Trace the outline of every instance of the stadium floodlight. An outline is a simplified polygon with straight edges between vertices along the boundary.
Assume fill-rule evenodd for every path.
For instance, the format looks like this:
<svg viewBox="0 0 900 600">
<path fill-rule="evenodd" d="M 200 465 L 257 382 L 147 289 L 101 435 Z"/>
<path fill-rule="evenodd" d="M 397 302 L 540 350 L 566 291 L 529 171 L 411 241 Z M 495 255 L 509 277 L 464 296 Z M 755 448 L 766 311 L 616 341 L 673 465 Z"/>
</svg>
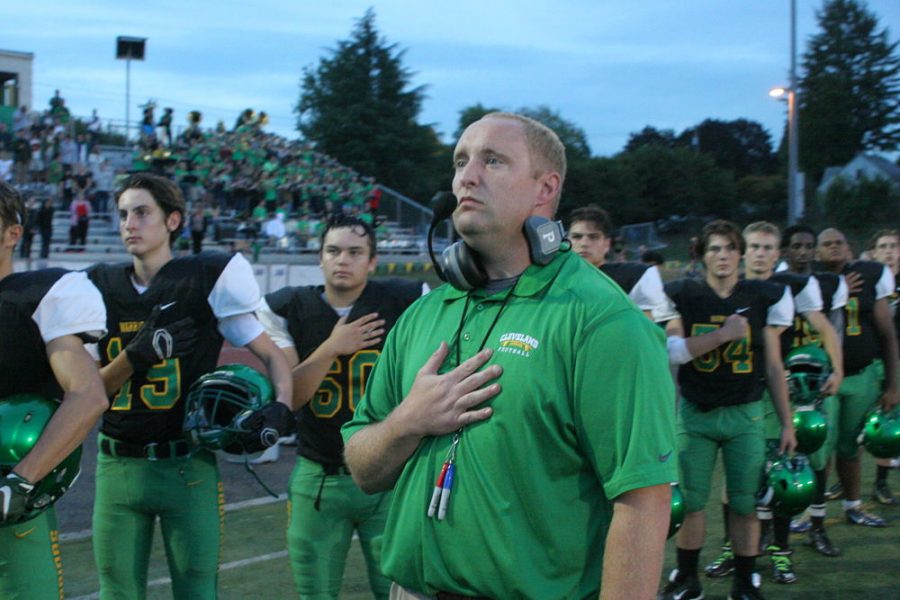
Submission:
<svg viewBox="0 0 900 600">
<path fill-rule="evenodd" d="M 130 64 L 132 60 L 144 60 L 146 38 L 127 36 L 118 36 L 116 40 L 116 58 L 122 60 L 126 60 L 126 89 L 125 112 L 125 136 L 127 141 L 129 137 L 130 125 Z"/>
</svg>

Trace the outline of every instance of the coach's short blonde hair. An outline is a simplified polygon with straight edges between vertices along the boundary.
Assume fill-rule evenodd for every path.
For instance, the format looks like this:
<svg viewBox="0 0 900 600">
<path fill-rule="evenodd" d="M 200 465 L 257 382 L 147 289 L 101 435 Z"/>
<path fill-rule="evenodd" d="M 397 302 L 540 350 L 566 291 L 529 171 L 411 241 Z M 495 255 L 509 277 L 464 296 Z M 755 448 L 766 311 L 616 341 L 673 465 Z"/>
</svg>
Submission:
<svg viewBox="0 0 900 600">
<path fill-rule="evenodd" d="M 530 158 L 535 169 L 534 177 L 539 176 L 547 172 L 557 172 L 560 176 L 560 193 L 566 176 L 567 164 L 564 145 L 554 131 L 550 128 L 536 120 L 520 114 L 504 112 L 492 112 L 487 114 L 482 118 L 500 118 L 514 120 L 522 124 Z"/>
</svg>

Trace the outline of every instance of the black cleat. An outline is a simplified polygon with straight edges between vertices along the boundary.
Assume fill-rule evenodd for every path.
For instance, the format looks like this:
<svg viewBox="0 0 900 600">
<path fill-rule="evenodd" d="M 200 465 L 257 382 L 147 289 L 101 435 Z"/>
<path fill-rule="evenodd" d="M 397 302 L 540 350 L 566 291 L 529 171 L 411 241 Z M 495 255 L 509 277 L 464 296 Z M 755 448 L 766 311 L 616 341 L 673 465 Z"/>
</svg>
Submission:
<svg viewBox="0 0 900 600">
<path fill-rule="evenodd" d="M 845 511 L 845 515 L 846 519 L 849 524 L 871 527 L 886 527 L 886 521 L 882 518 L 866 512 L 860 507 L 860 508 L 849 509 Z"/>
<path fill-rule="evenodd" d="M 886 480 L 875 481 L 872 498 L 879 503 L 888 506 L 892 506 L 900 504 L 900 501 L 893 494 Z"/>
<path fill-rule="evenodd" d="M 730 541 L 723 546 L 721 555 L 706 566 L 704 570 L 707 577 L 714 578 L 726 577 L 735 570 L 734 557 Z"/>
<path fill-rule="evenodd" d="M 696 577 L 681 577 L 678 569 L 674 569 L 670 574 L 669 581 L 661 593 L 657 596 L 657 600 L 702 600 L 704 597 L 703 589 Z"/>
<path fill-rule="evenodd" d="M 823 529 L 812 528 L 809 532 L 807 544 L 817 552 L 827 557 L 837 557 L 841 555 L 841 551 L 838 547 L 834 546 Z"/>
<path fill-rule="evenodd" d="M 829 488 L 825 493 L 825 499 L 828 501 L 843 499 L 844 497 L 844 491 L 842 486 L 840 482 L 837 482 Z"/>
<path fill-rule="evenodd" d="M 771 559 L 773 579 L 776 583 L 783 584 L 791 584 L 797 581 L 796 573 L 794 574 L 792 557 L 793 551 L 789 549 L 784 549 L 775 545 L 771 545 L 767 549 Z"/>
</svg>

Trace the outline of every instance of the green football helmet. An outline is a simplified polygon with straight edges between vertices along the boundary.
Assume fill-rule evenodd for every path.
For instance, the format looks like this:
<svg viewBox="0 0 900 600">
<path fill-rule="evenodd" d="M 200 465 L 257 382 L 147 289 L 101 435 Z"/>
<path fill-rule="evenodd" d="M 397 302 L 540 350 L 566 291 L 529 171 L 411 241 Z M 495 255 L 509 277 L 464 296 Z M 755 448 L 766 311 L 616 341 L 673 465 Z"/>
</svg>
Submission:
<svg viewBox="0 0 900 600">
<path fill-rule="evenodd" d="M 7 475 L 15 466 L 35 445 L 60 403 L 32 394 L 17 394 L 0 400 L 0 475 Z M 8 522 L 4 525 L 11 525 L 29 520 L 39 515 L 63 495 L 75 481 L 80 473 L 81 446 L 79 446 L 47 475 L 36 484 L 27 503 L 26 511 L 18 521 Z"/>
<path fill-rule="evenodd" d="M 874 456 L 878 458 L 892 458 L 900 456 L 900 404 L 886 412 L 879 408 L 872 411 L 866 416 L 858 441 Z"/>
<path fill-rule="evenodd" d="M 809 344 L 792 349 L 785 358 L 785 368 L 787 375 L 787 380 L 791 401 L 796 405 L 816 404 L 821 398 L 821 389 L 831 374 L 832 370 L 829 357 L 823 349 L 816 345 Z"/>
<path fill-rule="evenodd" d="M 239 364 L 221 365 L 215 370 L 198 378 L 191 387 L 187 395 L 183 430 L 193 444 L 211 450 L 221 450 L 233 454 L 243 454 L 243 447 L 238 440 L 238 434 L 247 432 L 241 426 L 241 421 L 251 413 L 273 401 L 275 396 L 272 385 L 266 377 L 253 368 Z"/>
<path fill-rule="evenodd" d="M 683 523 L 686 510 L 683 495 L 678 484 L 674 482 L 671 486 L 672 495 L 671 500 L 670 522 L 667 539 L 673 537 L 681 527 Z"/>
<path fill-rule="evenodd" d="M 801 405 L 794 411 L 793 420 L 797 442 L 796 451 L 808 455 L 818 450 L 825 442 L 828 431 L 828 424 L 825 415 L 812 405 Z"/>
<path fill-rule="evenodd" d="M 766 471 L 764 487 L 761 491 L 759 505 L 772 507 L 774 514 L 785 517 L 790 517 L 798 514 L 807 508 L 814 499 L 816 491 L 816 479 L 808 459 L 803 455 L 798 455 L 791 458 L 782 456 L 768 462 Z"/>
</svg>

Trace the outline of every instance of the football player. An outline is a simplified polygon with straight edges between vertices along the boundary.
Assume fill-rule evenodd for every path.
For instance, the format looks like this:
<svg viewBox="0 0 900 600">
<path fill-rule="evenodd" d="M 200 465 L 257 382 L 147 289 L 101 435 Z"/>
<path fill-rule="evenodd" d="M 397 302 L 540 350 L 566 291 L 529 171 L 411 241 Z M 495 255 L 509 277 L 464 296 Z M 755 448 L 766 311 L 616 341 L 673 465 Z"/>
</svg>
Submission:
<svg viewBox="0 0 900 600">
<path fill-rule="evenodd" d="M 671 316 L 664 313 L 667 303 L 659 270 L 655 265 L 637 262 L 608 262 L 607 257 L 612 242 L 613 226 L 607 211 L 593 204 L 573 210 L 569 218 L 568 237 L 572 244 L 572 249 L 590 263 L 601 270 L 621 287 L 634 301 L 648 318 L 657 322 L 667 321 Z"/>
<path fill-rule="evenodd" d="M 835 557 L 841 554 L 840 549 L 832 543 L 826 532 L 825 520 L 826 514 L 825 496 L 827 476 L 827 464 L 830 444 L 826 441 L 825 445 L 809 457 L 816 477 L 816 495 L 807 512 L 810 520 L 800 519 L 791 524 L 792 531 L 799 533 L 808 532 L 807 544 L 824 556 Z M 781 242 L 782 253 L 785 260 L 786 272 L 803 276 L 812 276 L 816 244 L 816 232 L 807 225 L 799 224 L 785 228 Z M 819 271 L 815 273 L 822 293 L 823 309 L 841 342 L 844 329 L 844 308 L 848 299 L 848 288 L 843 276 L 829 272 Z M 793 346 L 822 343 L 816 331 L 809 329 L 805 320 L 796 319 L 794 328 L 795 334 Z M 823 412 L 831 415 L 828 426 L 828 436 L 833 438 L 836 433 L 833 386 L 829 386 L 832 395 L 825 397 L 822 406 Z M 842 369 L 843 363 L 831 356 L 831 369 Z"/>
<path fill-rule="evenodd" d="M 52 506 L 30 520 L 19 522 L 26 510 L 35 485 L 81 444 L 108 405 L 96 366 L 84 346 L 85 342 L 95 342 L 106 331 L 106 313 L 100 294 L 83 273 L 52 269 L 13 274 L 13 251 L 22 236 L 26 213 L 22 198 L 12 186 L 0 180 L 0 343 L 0 402 L 14 394 L 33 394 L 62 401 L 34 446 L 8 473 L 0 473 L 0 598 L 63 598 L 62 571 L 55 514 Z"/>
<path fill-rule="evenodd" d="M 666 292 L 679 316 L 666 324 L 671 363 L 679 365 L 678 378 L 682 400 L 679 409 L 679 461 L 687 514 L 677 537 L 677 568 L 673 570 L 661 598 L 684 600 L 704 597 L 697 575 L 699 556 L 705 537 L 705 509 L 718 450 L 722 451 L 730 509 L 729 530 L 734 556 L 735 577 L 730 597 L 737 600 L 762 598 L 758 578 L 754 572 L 759 540 L 759 523 L 755 514 L 756 496 L 765 460 L 762 395 L 766 383 L 781 426 L 778 446 L 781 452 L 791 451 L 796 445 L 781 354 L 780 335 L 793 322 L 794 308 L 790 293 L 784 286 L 767 281 L 740 279 L 738 269 L 745 246 L 740 230 L 730 222 L 718 220 L 705 226 L 699 239 L 699 252 L 706 269 L 705 281 L 682 279 L 667 284 Z"/>
<path fill-rule="evenodd" d="M 882 264 L 889 268 L 894 278 L 894 290 L 889 299 L 894 317 L 895 336 L 900 340 L 900 233 L 896 230 L 882 230 L 875 233 L 870 240 L 868 248 L 873 260 Z M 887 476 L 890 468 L 897 468 L 899 457 L 892 459 L 877 459 L 876 476 L 872 498 L 883 505 L 895 505 L 900 504 L 900 500 L 895 497 L 887 483 Z M 885 365 L 881 361 L 880 366 L 882 372 Z M 879 379 L 883 381 L 883 373 Z"/>
<path fill-rule="evenodd" d="M 301 406 L 298 425 L 298 458 L 290 483 L 288 546 L 297 593 L 302 597 L 338 598 L 346 556 L 353 533 L 357 531 L 368 568 L 370 584 L 375 598 L 388 599 L 390 582 L 380 571 L 379 551 L 390 500 L 390 492 L 368 496 L 357 487 L 344 464 L 340 427 L 352 417 L 356 402 L 362 397 L 366 380 L 382 348 L 384 338 L 406 307 L 427 290 L 427 286 L 400 279 L 370 282 L 369 277 L 376 267 L 376 238 L 371 226 L 356 217 L 338 217 L 327 224 L 321 235 L 320 263 L 325 281 L 324 286 L 288 287 L 267 295 L 259 316 L 275 343 L 283 349 L 293 370 L 295 406 Z"/>
<path fill-rule="evenodd" d="M 214 369 L 224 338 L 235 346 L 245 346 L 262 361 L 275 388 L 277 400 L 246 419 L 245 446 L 249 452 L 266 446 L 257 433 L 271 427 L 284 434 L 293 429 L 291 377 L 287 362 L 254 315 L 262 298 L 249 264 L 242 256 L 213 252 L 175 258 L 170 247 L 182 229 L 186 208 L 180 189 L 166 178 L 148 174 L 136 174 L 124 179 L 115 197 L 122 240 L 133 261 L 129 264 L 95 265 L 88 274 L 103 295 L 107 307 L 109 333 L 99 343 L 101 374 L 112 404 L 100 427 L 94 515 L 94 552 L 100 580 L 101 597 L 143 598 L 155 519 L 160 521 L 175 598 L 215 598 L 221 529 L 222 486 L 214 453 L 191 448 L 183 436 L 184 398 L 195 379 Z M 185 335 L 188 318 L 197 330 L 197 336 Z"/>
<path fill-rule="evenodd" d="M 845 321 L 843 338 L 844 380 L 838 392 L 833 412 L 838 431 L 830 446 L 836 446 L 836 470 L 844 493 L 843 508 L 847 522 L 851 524 L 874 527 L 885 527 L 885 520 L 862 510 L 859 447 L 857 440 L 859 425 L 867 411 L 877 405 L 887 410 L 897 404 L 897 341 L 889 299 L 895 288 L 894 276 L 888 267 L 876 262 L 864 261 L 849 262 L 849 247 L 845 236 L 840 230 L 829 228 L 819 233 L 817 241 L 817 256 L 825 270 L 848 277 L 849 298 L 844 310 Z M 880 370 L 876 358 L 882 356 L 884 379 L 880 387 L 878 380 Z M 855 274 L 859 283 L 849 283 L 850 274 Z"/>
<path fill-rule="evenodd" d="M 842 380 L 842 356 L 839 336 L 823 311 L 822 293 L 817 277 L 807 274 L 802 275 L 785 271 L 776 273 L 774 269 L 780 255 L 781 235 L 777 226 L 767 222 L 755 222 L 744 228 L 743 235 L 746 246 L 744 257 L 745 275 L 748 280 L 767 280 L 787 286 L 794 300 L 796 315 L 794 322 L 781 336 L 782 356 L 786 356 L 791 348 L 809 343 L 808 337 L 815 335 L 820 339 L 834 367 L 831 374 L 821 390 L 825 396 L 835 394 Z M 790 517 L 775 515 L 769 507 L 759 507 L 757 512 L 761 525 L 761 547 L 771 557 L 773 578 L 778 583 L 794 583 L 797 579 L 793 567 L 792 551 L 789 544 Z M 733 567 L 732 551 L 727 543 L 728 503 L 723 504 L 724 522 L 726 526 L 726 547 L 722 556 L 705 568 L 708 576 L 725 576 Z M 768 440 L 777 440 L 780 435 L 780 425 L 775 411 L 767 410 L 765 421 L 765 433 Z M 764 405 L 769 403 L 764 394 Z"/>
</svg>

